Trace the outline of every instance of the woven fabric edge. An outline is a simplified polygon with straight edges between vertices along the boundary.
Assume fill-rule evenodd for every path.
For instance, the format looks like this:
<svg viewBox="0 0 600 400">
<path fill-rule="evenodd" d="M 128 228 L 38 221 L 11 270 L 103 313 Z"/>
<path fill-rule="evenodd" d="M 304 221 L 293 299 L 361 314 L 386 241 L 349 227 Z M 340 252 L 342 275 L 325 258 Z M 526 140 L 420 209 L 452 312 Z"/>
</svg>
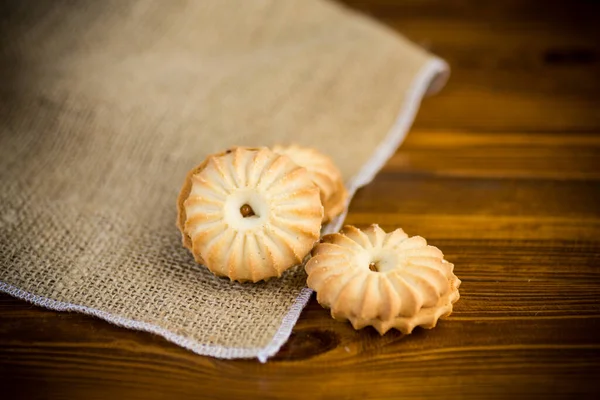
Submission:
<svg viewBox="0 0 600 400">
<path fill-rule="evenodd" d="M 162 336 L 167 340 L 200 355 L 210 356 L 225 359 L 248 358 L 256 358 L 263 363 L 278 352 L 288 339 L 302 311 L 307 304 L 313 291 L 307 287 L 303 288 L 283 319 L 281 324 L 270 343 L 265 348 L 234 348 L 217 345 L 207 345 L 173 333 L 156 325 L 125 318 L 100 310 L 88 307 L 54 300 L 33 294 L 6 283 L 0 281 L 0 291 L 42 307 L 59 311 L 73 311 L 94 316 L 119 326 L 152 333 Z M 416 115 L 422 98 L 432 87 L 435 92 L 444 85 L 449 69 L 446 63 L 442 59 L 434 58 L 423 66 L 407 93 L 405 101 L 395 122 L 387 136 L 377 148 L 369 160 L 353 178 L 348 183 L 349 199 L 343 213 L 337 217 L 324 229 L 324 233 L 331 233 L 340 229 L 346 217 L 349 203 L 357 190 L 371 181 L 394 153 L 404 139 Z M 433 82 L 438 75 L 437 82 Z"/>
</svg>

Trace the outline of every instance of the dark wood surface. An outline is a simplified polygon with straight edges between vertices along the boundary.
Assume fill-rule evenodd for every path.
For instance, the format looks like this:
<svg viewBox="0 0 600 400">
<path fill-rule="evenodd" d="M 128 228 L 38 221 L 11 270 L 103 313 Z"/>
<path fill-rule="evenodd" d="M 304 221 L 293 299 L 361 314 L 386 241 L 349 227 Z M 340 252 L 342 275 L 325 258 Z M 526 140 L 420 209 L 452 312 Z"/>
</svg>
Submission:
<svg viewBox="0 0 600 400">
<path fill-rule="evenodd" d="M 226 398 L 423 398 L 543 398 L 564 397 L 593 398 L 600 395 L 600 133 L 600 42 L 596 27 L 600 9 L 595 1 L 547 2 L 514 0 L 494 2 L 450 0 L 352 1 L 348 4 L 369 14 L 447 59 L 454 70 L 450 82 L 439 95 L 425 101 L 409 138 L 372 184 L 357 193 L 346 222 L 359 225 L 378 223 L 388 230 L 400 226 L 411 234 L 420 234 L 444 251 L 463 283 L 455 312 L 433 330 L 418 330 L 406 337 L 392 331 L 382 338 L 371 328 L 356 332 L 347 324 L 336 322 L 312 299 L 295 328 L 292 337 L 276 357 L 264 365 L 252 360 L 226 361 L 197 356 L 154 335 L 122 329 L 88 316 L 48 311 L 1 294 L 0 303 L 0 398 L 13 390 L 21 398 L 61 398 L 168 399 L 185 397 Z"/>
</svg>

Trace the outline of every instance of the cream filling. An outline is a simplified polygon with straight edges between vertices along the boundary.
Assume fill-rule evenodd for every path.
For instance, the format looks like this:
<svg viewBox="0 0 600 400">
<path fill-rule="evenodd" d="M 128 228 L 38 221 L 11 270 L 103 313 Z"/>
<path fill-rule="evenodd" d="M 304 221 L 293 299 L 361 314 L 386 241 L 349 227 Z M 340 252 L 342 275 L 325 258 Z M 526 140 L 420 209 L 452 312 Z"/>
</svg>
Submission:
<svg viewBox="0 0 600 400">
<path fill-rule="evenodd" d="M 234 191 L 227 196 L 223 209 L 224 213 L 224 219 L 227 225 L 239 231 L 244 231 L 258 229 L 262 227 L 268 222 L 271 211 L 270 205 L 265 196 L 257 192 L 255 189 L 241 188 Z M 249 206 L 255 215 L 244 217 L 241 210 L 244 205 Z"/>
</svg>

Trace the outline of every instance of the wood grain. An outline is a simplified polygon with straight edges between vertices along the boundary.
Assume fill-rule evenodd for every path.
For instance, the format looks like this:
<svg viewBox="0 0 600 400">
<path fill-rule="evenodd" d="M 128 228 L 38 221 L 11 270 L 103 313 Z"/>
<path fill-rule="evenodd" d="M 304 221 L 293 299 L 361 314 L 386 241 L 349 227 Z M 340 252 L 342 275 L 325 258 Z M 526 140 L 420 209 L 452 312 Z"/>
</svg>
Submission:
<svg viewBox="0 0 600 400">
<path fill-rule="evenodd" d="M 597 132 L 600 127 L 599 101 L 597 94 L 600 89 L 600 30 L 594 19 L 600 12 L 600 2 L 577 0 L 572 2 L 552 0 L 542 3 L 535 0 L 504 0 L 500 2 L 484 2 L 476 0 L 456 0 L 452 1 L 430 0 L 397 2 L 393 0 L 347 0 L 350 5 L 378 19 L 446 59 L 452 67 L 452 77 L 442 92 L 427 102 L 427 112 L 421 113 L 414 128 L 456 129 L 471 130 L 479 133 L 492 131 L 553 132 L 576 131 Z"/>
<path fill-rule="evenodd" d="M 19 393 L 18 398 L 117 398 L 138 399 L 207 398 L 362 398 L 598 398 L 600 369 L 600 55 L 597 27 L 598 3 L 589 1 L 537 1 L 415 0 L 410 1 L 352 0 L 347 4 L 369 14 L 447 59 L 454 70 L 448 85 L 438 96 L 425 100 L 410 137 L 373 183 L 357 192 L 346 222 L 363 226 L 376 222 L 386 229 L 402 226 L 408 233 L 422 235 L 445 252 L 463 283 L 455 312 L 432 330 L 418 330 L 406 337 L 392 331 L 381 338 L 372 328 L 356 332 L 347 324 L 336 322 L 312 299 L 283 349 L 267 365 L 252 361 L 227 361 L 197 356 L 154 335 L 122 329 L 90 317 L 40 309 L 4 295 L 0 296 L 0 387 L 3 393 Z"/>
</svg>

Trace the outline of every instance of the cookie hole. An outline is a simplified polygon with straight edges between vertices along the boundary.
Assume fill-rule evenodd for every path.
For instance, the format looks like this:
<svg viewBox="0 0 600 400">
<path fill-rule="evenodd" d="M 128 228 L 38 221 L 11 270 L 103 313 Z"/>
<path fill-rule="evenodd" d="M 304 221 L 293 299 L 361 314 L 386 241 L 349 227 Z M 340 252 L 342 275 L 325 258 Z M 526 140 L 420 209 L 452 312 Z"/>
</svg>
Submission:
<svg viewBox="0 0 600 400">
<path fill-rule="evenodd" d="M 378 266 L 377 262 L 371 262 L 369 265 L 369 269 L 372 271 L 377 272 L 379 272 Z"/>
<path fill-rule="evenodd" d="M 256 216 L 255 212 L 254 211 L 250 205 L 246 204 L 245 204 L 240 207 L 240 212 L 243 218 L 247 218 Z"/>
</svg>

